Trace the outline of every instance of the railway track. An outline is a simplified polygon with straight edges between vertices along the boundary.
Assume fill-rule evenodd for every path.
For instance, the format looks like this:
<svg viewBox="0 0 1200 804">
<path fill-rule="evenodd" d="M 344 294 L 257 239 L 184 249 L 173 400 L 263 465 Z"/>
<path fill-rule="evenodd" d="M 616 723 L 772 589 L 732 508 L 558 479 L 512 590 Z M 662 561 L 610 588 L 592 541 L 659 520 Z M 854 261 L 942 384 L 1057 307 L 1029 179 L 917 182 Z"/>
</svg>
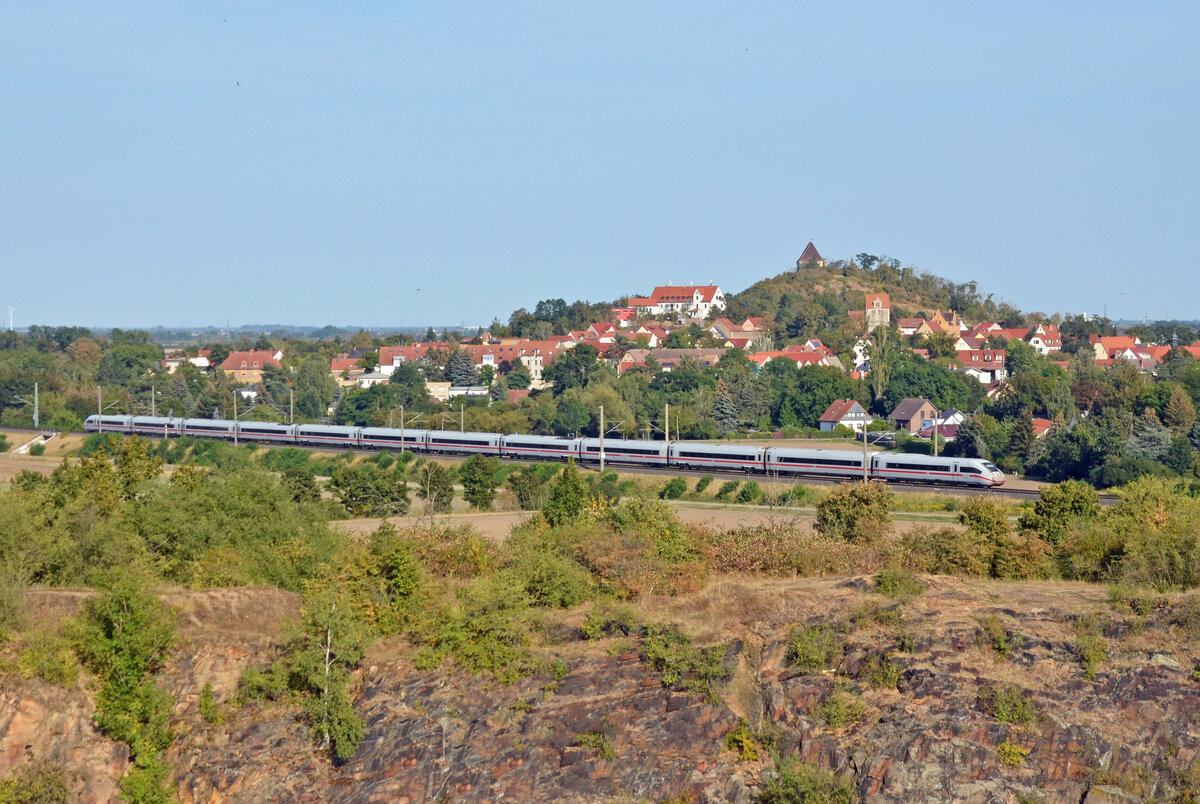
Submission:
<svg viewBox="0 0 1200 804">
<path fill-rule="evenodd" d="M 751 474 L 740 471 L 727 471 L 673 467 L 662 468 L 608 463 L 606 468 L 630 475 L 658 476 L 671 477 L 678 475 L 693 477 L 710 476 L 727 479 L 753 479 L 766 483 L 801 483 L 814 486 L 829 486 L 843 484 L 845 480 L 814 475 L 792 474 L 775 476 Z M 966 486 L 889 481 L 889 486 L 899 493 L 931 493 L 967 496 L 1004 497 L 1021 500 L 1035 500 L 1041 497 L 1037 489 L 1001 488 L 976 488 Z M 315 453 L 338 454 L 349 451 L 343 447 L 300 446 L 265 442 L 252 442 L 254 447 L 271 448 L 292 447 Z M 469 456 L 439 454 L 438 459 L 457 463 Z M 504 463 L 527 465 L 529 461 L 497 456 Z M 43 430 L 11 428 L 11 431 L 35 435 Z M 1107 505 L 1116 502 L 1116 498 L 1101 493 L 1101 503 Z M 581 471 L 598 472 L 597 465 L 580 464 Z M 376 450 L 349 450 L 371 453 Z M 85 437 L 88 433 L 70 433 Z"/>
</svg>

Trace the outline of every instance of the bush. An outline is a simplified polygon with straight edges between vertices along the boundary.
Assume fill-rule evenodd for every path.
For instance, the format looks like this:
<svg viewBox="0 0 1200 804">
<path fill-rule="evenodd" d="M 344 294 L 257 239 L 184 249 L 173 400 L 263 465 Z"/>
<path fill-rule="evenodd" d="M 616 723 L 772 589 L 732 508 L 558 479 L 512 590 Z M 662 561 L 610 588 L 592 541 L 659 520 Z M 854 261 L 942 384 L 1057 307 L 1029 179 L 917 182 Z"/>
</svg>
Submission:
<svg viewBox="0 0 1200 804">
<path fill-rule="evenodd" d="M 838 730 L 854 723 L 861 717 L 863 708 L 861 701 L 856 697 L 852 698 L 841 692 L 834 691 L 823 697 L 817 713 L 820 719 L 829 729 Z"/>
<path fill-rule="evenodd" d="M 899 567 L 883 569 L 875 577 L 876 584 L 875 591 L 894 599 L 910 599 L 923 593 L 925 587 L 911 572 Z"/>
<path fill-rule="evenodd" d="M 1036 719 L 1038 712 L 1037 706 L 1031 697 L 1018 687 L 1010 683 L 1002 686 L 988 689 L 981 696 L 993 717 L 999 722 L 1017 725 L 1026 725 L 1031 723 Z"/>
<path fill-rule="evenodd" d="M 1039 490 L 1040 499 L 1034 504 L 1033 509 L 1022 514 L 1019 521 L 1020 528 L 1036 531 L 1047 542 L 1058 545 L 1064 538 L 1068 528 L 1073 522 L 1086 522 L 1095 518 L 1101 511 L 1099 496 L 1091 486 L 1080 481 L 1070 480 L 1050 486 L 1044 486 Z"/>
<path fill-rule="evenodd" d="M 45 443 L 39 443 L 32 445 L 29 450 L 29 454 L 32 456 L 42 456 L 45 452 Z"/>
<path fill-rule="evenodd" d="M 870 657 L 863 670 L 862 678 L 873 687 L 879 689 L 896 689 L 903 669 L 893 662 L 887 654 Z"/>
<path fill-rule="evenodd" d="M 692 645 L 690 638 L 673 628 L 664 626 L 650 626 L 642 641 L 642 657 L 657 672 L 661 673 L 663 686 L 670 687 L 680 684 L 688 691 L 704 693 L 710 701 L 716 701 L 716 683 L 728 677 L 730 670 L 724 662 L 725 648 L 721 645 L 701 649 Z"/>
<path fill-rule="evenodd" d="M 695 492 L 699 494 L 705 491 L 714 479 L 712 475 L 704 475 L 696 481 Z"/>
<path fill-rule="evenodd" d="M 17 666 L 22 675 L 27 678 L 36 677 L 45 682 L 64 687 L 72 686 L 78 677 L 79 667 L 73 647 L 68 639 L 56 633 L 40 630 L 26 635 L 17 660 Z"/>
<path fill-rule="evenodd" d="M 498 459 L 481 455 L 472 455 L 460 464 L 458 471 L 459 479 L 463 487 L 463 499 L 478 510 L 489 510 L 495 498 L 497 485 L 496 476 L 500 466 Z"/>
<path fill-rule="evenodd" d="M 887 533 L 891 522 L 890 511 L 893 505 L 892 493 L 882 482 L 842 484 L 817 504 L 817 519 L 814 527 L 820 533 L 849 541 L 874 542 Z"/>
<path fill-rule="evenodd" d="M 1020 767 L 1028 756 L 1031 750 L 1020 746 L 1008 740 L 1006 740 L 997 747 L 997 752 L 999 760 L 1002 764 L 1013 767 Z"/>
<path fill-rule="evenodd" d="M 221 713 L 219 706 L 216 702 L 211 682 L 206 682 L 198 699 L 197 706 L 198 711 L 205 723 L 212 725 L 219 725 L 222 721 Z"/>
<path fill-rule="evenodd" d="M 1085 680 L 1093 680 L 1100 666 L 1108 657 L 1108 647 L 1103 635 L 1103 623 L 1098 619 L 1088 615 L 1080 617 L 1075 624 L 1075 628 L 1077 636 L 1076 651 Z"/>
<path fill-rule="evenodd" d="M 568 523 L 585 515 L 590 501 L 587 486 L 581 477 L 573 460 L 569 460 L 567 465 L 551 483 L 547 500 L 542 509 L 543 515 L 552 527 Z"/>
<path fill-rule="evenodd" d="M 678 499 L 687 491 L 687 482 L 685 478 L 681 476 L 677 476 L 666 482 L 659 496 L 663 499 Z"/>
<path fill-rule="evenodd" d="M 540 553 L 522 555 L 512 566 L 511 571 L 515 580 L 525 591 L 533 605 L 545 607 L 571 608 L 587 598 L 591 590 L 591 577 L 582 567 L 565 557 Z"/>
<path fill-rule="evenodd" d="M 840 661 L 842 653 L 842 641 L 839 635 L 824 624 L 810 627 L 797 627 L 790 633 L 788 643 L 788 659 L 790 664 L 807 672 L 818 672 L 835 668 Z"/>
<path fill-rule="evenodd" d="M 617 757 L 611 739 L 607 734 L 599 731 L 590 731 L 578 735 L 576 739 L 576 745 L 585 748 L 597 751 L 600 759 L 611 761 Z"/>
<path fill-rule="evenodd" d="M 760 498 L 762 494 L 761 486 L 754 480 L 747 480 L 737 495 L 736 502 L 744 504 L 751 504 Z"/>
<path fill-rule="evenodd" d="M 737 490 L 740 485 L 740 481 L 730 480 L 722 484 L 715 496 L 718 499 L 724 499 L 729 497 L 733 492 Z"/>
<path fill-rule="evenodd" d="M 998 658 L 1002 660 L 1009 657 L 1018 638 L 1006 629 L 995 614 L 990 614 L 977 620 L 978 626 L 976 637 L 978 643 L 989 646 L 996 653 Z"/>
<path fill-rule="evenodd" d="M 744 719 L 739 719 L 738 725 L 726 735 L 725 740 L 726 748 L 737 753 L 740 761 L 745 762 L 756 762 L 759 758 L 759 746 Z"/>
<path fill-rule="evenodd" d="M 70 800 L 70 792 L 67 773 L 62 768 L 43 760 L 27 762 L 19 766 L 9 775 L 0 779 L 0 804 L 67 804 Z"/>
<path fill-rule="evenodd" d="M 852 777 L 836 775 L 793 758 L 777 760 L 774 777 L 767 781 L 754 800 L 759 804 L 852 804 L 860 799 Z"/>
</svg>

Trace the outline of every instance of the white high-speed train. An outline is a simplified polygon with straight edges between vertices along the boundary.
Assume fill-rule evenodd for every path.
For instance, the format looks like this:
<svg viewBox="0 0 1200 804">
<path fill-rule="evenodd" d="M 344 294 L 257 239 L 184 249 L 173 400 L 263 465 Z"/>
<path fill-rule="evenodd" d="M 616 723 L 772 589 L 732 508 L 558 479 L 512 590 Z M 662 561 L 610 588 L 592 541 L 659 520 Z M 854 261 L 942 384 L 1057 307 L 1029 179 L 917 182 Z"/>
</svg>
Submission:
<svg viewBox="0 0 1200 804">
<path fill-rule="evenodd" d="M 85 420 L 85 431 L 165 437 L 191 436 L 234 440 L 268 443 L 461 455 L 479 454 L 536 460 L 575 460 L 580 463 L 599 463 L 601 442 L 599 438 L 565 438 L 529 435 L 306 424 L 282 424 L 211 419 L 108 415 L 92 415 Z M 810 475 L 852 479 L 864 478 L 863 453 L 856 451 L 715 444 L 685 441 L 663 442 L 606 438 L 603 443 L 605 463 L 717 470 L 733 470 L 774 475 Z M 1005 479 L 1001 470 L 988 460 L 872 452 L 868 457 L 867 476 L 882 480 L 992 487 L 1003 485 Z"/>
</svg>

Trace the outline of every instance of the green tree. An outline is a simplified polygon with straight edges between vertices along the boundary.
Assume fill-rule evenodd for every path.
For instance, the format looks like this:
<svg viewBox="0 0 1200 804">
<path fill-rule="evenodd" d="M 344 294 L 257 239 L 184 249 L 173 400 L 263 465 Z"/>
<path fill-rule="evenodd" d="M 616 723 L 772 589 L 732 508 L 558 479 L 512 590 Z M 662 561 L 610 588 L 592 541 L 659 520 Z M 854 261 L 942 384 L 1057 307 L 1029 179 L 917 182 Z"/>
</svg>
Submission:
<svg viewBox="0 0 1200 804">
<path fill-rule="evenodd" d="M 737 405 L 729 392 L 728 386 L 723 382 L 718 383 L 717 395 L 714 401 L 713 416 L 722 434 L 726 434 L 737 428 L 739 417 L 739 413 Z"/>
<path fill-rule="evenodd" d="M 354 710 L 350 690 L 350 673 L 361 658 L 367 629 L 352 607 L 334 591 L 326 589 L 311 595 L 306 599 L 302 614 L 303 630 L 295 647 L 292 669 L 293 686 L 308 694 L 304 709 L 321 750 L 330 750 L 337 760 L 344 761 L 354 754 L 362 740 L 363 723 Z"/>
<path fill-rule="evenodd" d="M 409 506 L 407 483 L 403 475 L 395 471 L 382 470 L 377 466 L 369 463 L 358 466 L 342 465 L 335 469 L 330 480 L 330 489 L 350 514 L 357 516 L 387 517 L 407 513 Z"/>
<path fill-rule="evenodd" d="M 589 501 L 588 489 L 573 460 L 568 460 L 568 464 L 550 484 L 549 495 L 542 512 L 549 523 L 555 527 L 569 522 L 581 516 L 586 512 Z"/>
<path fill-rule="evenodd" d="M 500 463 L 496 458 L 479 455 L 472 455 L 460 464 L 458 473 L 463 489 L 463 499 L 478 510 L 489 510 L 495 498 L 497 485 L 496 478 Z"/>
<path fill-rule="evenodd" d="M 454 386 L 471 386 L 476 384 L 478 376 L 468 352 L 462 349 L 455 349 L 448 357 L 445 370 L 447 380 Z"/>
<path fill-rule="evenodd" d="M 337 384 L 329 372 L 329 364 L 321 355 L 312 356 L 302 364 L 296 376 L 294 389 L 296 410 L 301 417 L 315 419 L 325 416 L 337 393 Z"/>
<path fill-rule="evenodd" d="M 585 387 L 599 370 L 599 350 L 588 344 L 577 344 L 576 346 L 559 355 L 550 367 L 543 369 L 543 378 L 552 383 L 554 396 L 558 396 L 570 388 Z"/>
<path fill-rule="evenodd" d="M 454 489 L 450 470 L 443 466 L 432 461 L 425 461 L 416 471 L 417 496 L 423 500 L 427 514 L 445 513 L 450 512 L 454 494 Z"/>
<path fill-rule="evenodd" d="M 1163 416 L 1164 423 L 1177 435 L 1187 436 L 1196 422 L 1196 411 L 1192 401 L 1182 387 L 1176 386 L 1171 391 Z"/>
<path fill-rule="evenodd" d="M 504 378 L 505 387 L 510 390 L 521 390 L 529 388 L 532 380 L 529 370 L 523 363 L 516 363 Z"/>
</svg>

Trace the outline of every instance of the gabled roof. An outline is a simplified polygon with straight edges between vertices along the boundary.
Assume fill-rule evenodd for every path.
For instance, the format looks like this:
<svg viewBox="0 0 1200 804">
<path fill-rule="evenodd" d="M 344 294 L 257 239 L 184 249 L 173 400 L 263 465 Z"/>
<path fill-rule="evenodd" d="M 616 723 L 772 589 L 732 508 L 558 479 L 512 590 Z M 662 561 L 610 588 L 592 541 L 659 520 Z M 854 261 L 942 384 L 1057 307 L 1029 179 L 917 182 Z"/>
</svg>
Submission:
<svg viewBox="0 0 1200 804">
<path fill-rule="evenodd" d="M 269 365 L 278 368 L 282 368 L 279 358 L 281 354 L 277 351 L 268 350 L 232 351 L 219 368 L 226 371 L 247 370 L 260 370 Z"/>
<path fill-rule="evenodd" d="M 928 400 L 923 398 L 907 398 L 902 400 L 893 410 L 888 418 L 899 421 L 909 421 L 916 417 L 925 407 L 932 407 L 932 403 Z"/>
<path fill-rule="evenodd" d="M 1053 421 L 1047 419 L 1035 417 L 1032 421 L 1034 435 L 1038 437 L 1043 436 L 1053 425 Z"/>
<path fill-rule="evenodd" d="M 833 401 L 819 419 L 820 422 L 839 422 L 847 418 L 850 413 L 856 409 L 865 417 L 866 412 L 858 401 L 853 399 L 840 399 Z"/>
<path fill-rule="evenodd" d="M 866 308 L 870 309 L 874 307 L 875 300 L 880 300 L 880 307 L 884 309 L 890 309 L 890 298 L 888 294 L 884 293 L 877 293 L 875 294 L 869 293 L 865 295 L 865 302 Z"/>
<path fill-rule="evenodd" d="M 814 245 L 810 240 L 799 258 L 798 262 L 820 262 L 824 260 Z"/>
<path fill-rule="evenodd" d="M 699 303 L 711 303 L 715 295 L 719 290 L 719 286 L 712 285 L 708 286 L 656 286 L 650 297 L 654 304 L 673 303 L 691 303 L 696 300 L 695 296 L 699 292 Z M 631 304 L 635 300 L 630 300 Z"/>
</svg>

